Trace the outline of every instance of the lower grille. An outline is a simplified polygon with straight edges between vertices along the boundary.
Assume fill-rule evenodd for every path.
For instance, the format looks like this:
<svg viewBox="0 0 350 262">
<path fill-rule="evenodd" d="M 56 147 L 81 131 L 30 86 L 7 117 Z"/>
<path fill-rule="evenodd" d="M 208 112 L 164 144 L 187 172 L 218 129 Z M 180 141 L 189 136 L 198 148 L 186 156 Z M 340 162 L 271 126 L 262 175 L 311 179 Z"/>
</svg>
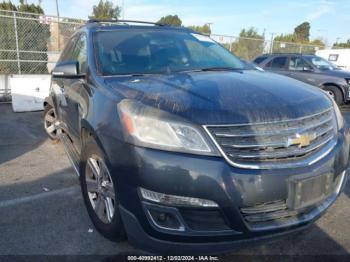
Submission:
<svg viewBox="0 0 350 262">
<path fill-rule="evenodd" d="M 271 168 L 294 167 L 308 164 L 316 159 L 320 159 L 330 151 L 334 146 L 336 142 L 336 124 L 333 111 L 331 108 L 325 111 L 309 116 L 297 119 L 276 122 L 264 123 L 255 123 L 231 125 L 212 126 L 205 126 L 205 128 L 226 159 L 234 166 L 250 168 Z"/>
<path fill-rule="evenodd" d="M 279 201 L 271 202 L 258 205 L 250 207 L 241 208 L 241 213 L 246 221 L 250 227 L 255 228 L 260 228 L 277 225 L 282 225 L 284 221 L 290 219 L 294 219 L 305 214 L 309 213 L 314 207 L 310 207 L 297 210 L 292 210 L 288 209 L 285 200 L 281 200 Z"/>
<path fill-rule="evenodd" d="M 197 210 L 185 209 L 181 209 L 180 212 L 185 222 L 190 229 L 197 231 L 220 231 L 229 230 L 231 229 L 227 224 L 223 216 L 219 210 Z"/>
</svg>

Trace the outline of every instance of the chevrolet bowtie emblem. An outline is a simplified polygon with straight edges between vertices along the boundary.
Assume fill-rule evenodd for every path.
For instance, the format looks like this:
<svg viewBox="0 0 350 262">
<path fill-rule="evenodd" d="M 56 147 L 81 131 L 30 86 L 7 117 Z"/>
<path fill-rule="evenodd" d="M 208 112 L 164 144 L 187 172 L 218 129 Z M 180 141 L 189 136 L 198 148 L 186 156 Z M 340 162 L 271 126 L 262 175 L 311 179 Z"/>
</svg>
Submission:
<svg viewBox="0 0 350 262">
<path fill-rule="evenodd" d="M 294 137 L 288 138 L 287 143 L 287 147 L 291 146 L 292 145 L 297 145 L 300 147 L 304 147 L 309 146 L 312 141 L 316 139 L 316 133 L 307 133 L 301 134 L 297 133 Z"/>
</svg>

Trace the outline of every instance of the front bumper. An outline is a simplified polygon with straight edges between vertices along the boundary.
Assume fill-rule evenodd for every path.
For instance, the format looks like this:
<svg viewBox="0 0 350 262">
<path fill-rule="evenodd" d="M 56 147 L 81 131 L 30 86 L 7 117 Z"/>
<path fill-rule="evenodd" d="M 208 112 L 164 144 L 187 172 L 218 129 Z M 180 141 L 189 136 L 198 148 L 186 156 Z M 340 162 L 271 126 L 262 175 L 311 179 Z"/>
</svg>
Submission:
<svg viewBox="0 0 350 262">
<path fill-rule="evenodd" d="M 310 166 L 291 169 L 253 170 L 236 168 L 230 165 L 222 157 L 197 156 L 186 154 L 174 153 L 135 147 L 130 146 L 125 152 L 130 152 L 123 158 L 128 160 L 121 163 L 115 158 L 111 158 L 112 173 L 118 174 L 118 182 L 117 189 L 119 193 L 121 214 L 130 243 L 140 248 L 159 253 L 219 253 L 227 251 L 240 244 L 249 241 L 283 234 L 303 228 L 309 225 L 318 218 L 336 199 L 342 190 L 347 180 L 347 171 L 349 156 L 349 132 L 346 127 L 338 135 L 338 142 L 332 151 L 322 159 Z M 302 175 L 310 177 L 332 172 L 333 186 L 332 193 L 320 202 L 297 214 L 292 213 L 282 217 L 277 216 L 265 222 L 252 222 L 247 220 L 246 213 L 242 210 L 256 210 L 265 205 L 275 205 L 281 201 L 286 201 L 288 194 L 288 182 L 291 178 Z M 211 200 L 219 205 L 219 212 L 225 222 L 225 227 L 219 227 L 217 220 L 208 222 L 210 215 L 197 216 L 202 209 L 190 209 L 197 215 L 186 218 L 181 208 L 169 207 L 150 203 L 141 199 L 138 191 L 140 187 L 157 192 L 173 195 L 192 197 Z M 171 209 L 180 217 L 184 218 L 185 230 L 170 230 L 158 227 L 152 222 L 147 211 L 154 207 L 166 210 Z M 115 151 L 107 154 L 115 155 Z M 195 225 L 189 227 L 190 222 Z"/>
</svg>

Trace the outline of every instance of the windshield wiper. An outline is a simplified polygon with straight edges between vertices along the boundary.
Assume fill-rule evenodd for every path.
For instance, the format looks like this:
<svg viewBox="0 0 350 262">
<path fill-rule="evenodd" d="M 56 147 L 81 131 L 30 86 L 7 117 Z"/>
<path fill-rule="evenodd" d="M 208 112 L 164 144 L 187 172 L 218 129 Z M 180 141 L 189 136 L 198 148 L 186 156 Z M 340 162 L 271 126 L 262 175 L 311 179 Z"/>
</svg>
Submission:
<svg viewBox="0 0 350 262">
<path fill-rule="evenodd" d="M 210 67 L 206 68 L 195 69 L 192 71 L 204 71 L 202 72 L 211 71 L 232 71 L 243 70 L 243 68 L 226 67 Z"/>
</svg>

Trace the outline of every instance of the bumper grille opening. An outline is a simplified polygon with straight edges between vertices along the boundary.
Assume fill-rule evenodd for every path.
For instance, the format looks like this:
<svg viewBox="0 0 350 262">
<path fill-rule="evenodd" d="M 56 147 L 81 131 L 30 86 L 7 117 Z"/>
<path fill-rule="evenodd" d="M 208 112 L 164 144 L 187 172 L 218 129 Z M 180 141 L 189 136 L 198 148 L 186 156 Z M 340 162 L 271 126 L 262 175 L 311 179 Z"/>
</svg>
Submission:
<svg viewBox="0 0 350 262">
<path fill-rule="evenodd" d="M 227 224 L 223 216 L 219 210 L 197 210 L 185 209 L 181 209 L 180 212 L 185 222 L 190 229 L 198 231 L 218 231 L 229 230 L 231 229 Z"/>
<path fill-rule="evenodd" d="M 284 121 L 265 123 L 258 123 L 231 125 L 215 126 L 206 126 L 205 128 L 230 164 L 242 167 L 277 168 L 288 164 L 295 167 L 297 164 L 304 165 L 314 160 L 319 158 L 334 147 L 336 140 L 336 125 L 333 110 L 328 108 L 328 110 L 309 116 L 297 119 Z"/>
</svg>

